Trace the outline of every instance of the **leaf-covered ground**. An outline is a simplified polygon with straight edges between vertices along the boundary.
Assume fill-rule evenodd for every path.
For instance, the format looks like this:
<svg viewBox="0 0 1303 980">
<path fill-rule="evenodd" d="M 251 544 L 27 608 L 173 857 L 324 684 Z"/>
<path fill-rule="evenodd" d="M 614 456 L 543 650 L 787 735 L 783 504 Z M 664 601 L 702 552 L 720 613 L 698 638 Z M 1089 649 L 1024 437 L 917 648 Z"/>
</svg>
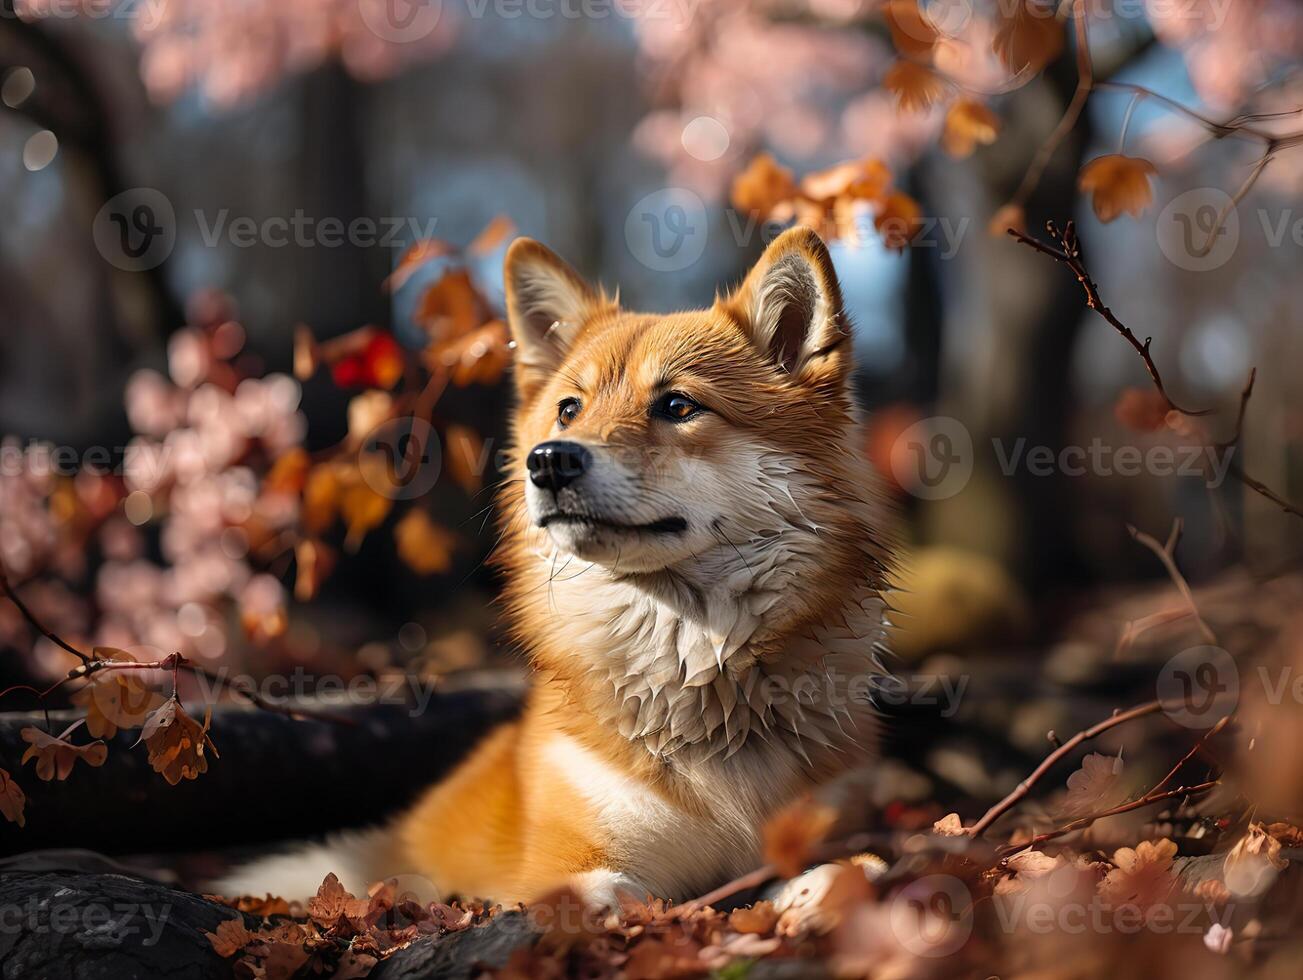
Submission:
<svg viewBox="0 0 1303 980">
<path fill-rule="evenodd" d="M 265 917 L 259 930 L 233 919 L 210 939 L 245 977 L 365 976 L 410 947 L 469 930 L 503 928 L 504 918 L 529 924 L 514 937 L 515 951 L 478 972 L 515 978 L 821 975 L 859 977 L 1293 976 L 1303 948 L 1303 905 L 1296 865 L 1303 842 L 1303 769 L 1295 758 L 1303 733 L 1303 653 L 1295 624 L 1303 583 L 1296 575 L 1262 579 L 1239 573 L 1188 594 L 1170 585 L 1108 596 L 1070 618 L 1063 642 L 1047 650 L 943 656 L 913 665 L 917 680 L 946 670 L 969 679 L 964 698 L 923 726 L 929 737 L 897 737 L 857 791 L 830 801 L 803 801 L 780 813 L 765 830 L 765 865 L 703 897 L 674 906 L 655 899 L 608 914 L 584 908 L 574 893 L 559 892 L 529 907 L 505 909 L 469 902 L 418 904 L 389 882 L 355 898 L 331 878 L 304 908 L 271 898 L 236 900 L 239 910 Z"/>
</svg>

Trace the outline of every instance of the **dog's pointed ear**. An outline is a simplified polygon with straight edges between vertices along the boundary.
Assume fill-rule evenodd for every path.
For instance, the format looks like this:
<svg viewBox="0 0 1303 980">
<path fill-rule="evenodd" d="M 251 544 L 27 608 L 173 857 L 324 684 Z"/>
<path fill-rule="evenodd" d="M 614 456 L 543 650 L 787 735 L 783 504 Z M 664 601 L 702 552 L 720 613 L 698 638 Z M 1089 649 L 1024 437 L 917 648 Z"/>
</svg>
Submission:
<svg viewBox="0 0 1303 980">
<path fill-rule="evenodd" d="M 560 364 L 584 321 L 603 301 L 600 293 L 588 285 L 571 266 L 546 247 L 531 239 L 518 237 L 507 251 L 504 266 L 505 293 L 508 322 L 515 345 L 515 375 L 520 391 L 527 392 L 548 379 Z"/>
<path fill-rule="evenodd" d="M 827 248 L 815 232 L 805 227 L 791 228 L 773 241 L 739 287 L 720 303 L 747 331 L 756 347 L 782 371 L 797 379 L 806 374 L 821 376 L 830 371 L 842 377 L 850 366 L 850 326 L 843 307 L 841 292 Z"/>
</svg>

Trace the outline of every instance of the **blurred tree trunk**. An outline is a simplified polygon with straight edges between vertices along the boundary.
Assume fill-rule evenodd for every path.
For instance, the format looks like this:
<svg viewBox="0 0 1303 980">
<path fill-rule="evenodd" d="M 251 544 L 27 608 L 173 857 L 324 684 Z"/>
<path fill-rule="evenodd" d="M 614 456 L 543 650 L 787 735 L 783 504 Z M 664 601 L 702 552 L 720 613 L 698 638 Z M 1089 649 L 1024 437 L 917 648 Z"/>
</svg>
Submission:
<svg viewBox="0 0 1303 980">
<path fill-rule="evenodd" d="M 923 537 L 952 543 L 996 557 L 1035 593 L 1080 579 L 1083 567 L 1070 528 L 1073 487 L 1065 475 L 1032 476 L 1023 464 L 1007 475 L 1000 466 L 1017 445 L 1063 447 L 1067 442 L 1073 402 L 1070 364 L 1084 314 L 1079 285 L 1030 249 L 998 238 L 960 252 L 962 258 L 943 269 L 940 276 L 968 279 L 963 287 L 951 283 L 949 294 L 979 297 L 972 308 L 946 310 L 936 414 L 963 419 L 971 431 L 974 455 L 973 477 L 961 493 L 926 507 Z M 1011 196 L 1037 148 L 1061 115 L 1077 82 L 1071 59 L 1063 59 L 1054 71 L 1014 96 L 1006 148 L 957 165 L 938 163 L 923 175 L 937 205 L 926 213 L 968 215 L 967 241 L 986 237 L 988 217 Z M 1091 137 L 1089 117 L 1085 113 L 1055 154 L 1027 205 L 1027 226 L 1034 234 L 1049 218 L 1061 223 L 1075 216 L 1078 204 L 1077 175 Z M 911 292 L 934 288 L 923 275 L 910 275 Z M 928 309 L 927 299 L 913 296 L 910 309 Z M 929 344 L 930 326 L 919 343 Z"/>
<path fill-rule="evenodd" d="M 361 218 L 374 223 L 376 242 L 364 245 L 347 233 L 339 245 L 325 246 L 314 236 L 312 247 L 299 250 L 299 270 L 292 284 L 294 311 L 321 336 L 331 336 L 370 322 L 388 326 L 388 301 L 380 286 L 390 270 L 390 249 L 378 244 L 385 231 L 380 218 L 393 217 L 391 201 L 377 201 L 369 192 L 369 149 L 365 142 L 365 119 L 371 94 L 336 62 L 331 61 L 305 79 L 303 102 L 305 136 L 298 165 L 302 189 L 297 206 L 319 226 L 324 220 L 339 221 L 346 230 Z"/>
</svg>

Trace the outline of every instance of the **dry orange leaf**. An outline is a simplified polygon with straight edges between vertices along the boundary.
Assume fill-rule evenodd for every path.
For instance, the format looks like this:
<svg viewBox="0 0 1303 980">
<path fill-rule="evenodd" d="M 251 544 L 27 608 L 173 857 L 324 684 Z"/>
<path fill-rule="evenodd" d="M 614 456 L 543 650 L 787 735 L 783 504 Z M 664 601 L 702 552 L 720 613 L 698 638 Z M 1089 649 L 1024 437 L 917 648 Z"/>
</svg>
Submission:
<svg viewBox="0 0 1303 980">
<path fill-rule="evenodd" d="M 295 548 L 296 562 L 296 574 L 294 592 L 295 598 L 301 602 L 310 601 L 318 592 L 321 585 L 333 567 L 335 557 L 332 551 L 320 541 L 312 538 L 305 538 L 297 543 Z"/>
<path fill-rule="evenodd" d="M 1070 775 L 1067 781 L 1067 793 L 1058 811 L 1059 816 L 1068 819 L 1082 817 L 1094 812 L 1108 809 L 1122 802 L 1126 797 L 1125 787 L 1121 781 L 1123 762 L 1120 753 L 1117 757 L 1091 752 L 1083 758 L 1081 767 Z"/>
<path fill-rule="evenodd" d="M 909 112 L 923 111 L 945 98 L 947 91 L 947 84 L 941 77 L 926 67 L 907 60 L 897 60 L 883 76 L 883 87 L 895 95 L 899 110 Z"/>
<path fill-rule="evenodd" d="M 1154 388 L 1143 388 L 1129 387 L 1123 391 L 1114 405 L 1114 414 L 1119 423 L 1133 430 L 1145 432 L 1157 431 L 1165 426 L 1171 407 L 1167 399 Z"/>
<path fill-rule="evenodd" d="M 1022 233 L 1026 232 L 1026 217 L 1024 209 L 1017 204 L 1009 203 L 1000 207 L 991 218 L 987 228 L 990 235 L 1001 236 L 1007 235 L 1009 228 Z"/>
<path fill-rule="evenodd" d="M 86 724 L 89 734 L 95 738 L 112 738 L 119 729 L 139 728 L 146 718 L 160 703 L 161 697 L 146 686 L 133 671 L 108 668 L 92 675 L 86 686 L 72 695 L 71 701 L 86 708 Z M 114 648 L 96 647 L 93 652 L 98 659 L 121 662 L 136 662 L 136 658 L 124 651 Z"/>
<path fill-rule="evenodd" d="M 950 813 L 933 823 L 933 832 L 943 836 L 957 837 L 966 835 L 966 831 L 958 813 Z"/>
<path fill-rule="evenodd" d="M 885 19 L 896 49 L 900 54 L 915 58 L 928 58 L 938 38 L 938 33 L 934 25 L 923 11 L 918 0 L 889 0 L 883 9 Z"/>
<path fill-rule="evenodd" d="M 921 208 L 913 198 L 903 192 L 893 191 L 887 195 L 875 216 L 875 226 L 882 237 L 884 246 L 889 249 L 901 251 L 907 247 L 921 228 Z"/>
<path fill-rule="evenodd" d="M 291 907 L 289 902 L 283 898 L 265 892 L 264 897 L 260 898 L 253 896 L 239 896 L 228 898 L 224 896 L 204 896 L 214 898 L 238 911 L 248 913 L 263 918 L 270 918 L 274 916 L 291 916 Z"/>
<path fill-rule="evenodd" d="M 801 195 L 791 200 L 780 203 L 770 214 L 771 220 L 785 225 L 790 224 L 808 227 L 826 241 L 837 237 L 838 229 L 834 215 L 835 203 L 841 198 L 825 201 L 813 201 Z"/>
<path fill-rule="evenodd" d="M 295 326 L 294 335 L 293 358 L 293 374 L 300 382 L 309 379 L 316 371 L 320 363 L 320 354 L 317 343 L 309 327 L 303 324 Z"/>
<path fill-rule="evenodd" d="M 516 227 L 509 217 L 505 215 L 497 215 L 484 227 L 466 249 L 468 254 L 479 257 L 487 256 L 516 234 Z"/>
<path fill-rule="evenodd" d="M 808 801 L 798 801 L 785 807 L 770 818 L 763 830 L 765 860 L 774 866 L 780 876 L 789 878 L 800 874 L 812 860 L 812 848 L 822 841 L 834 825 L 837 815 L 833 808 Z"/>
<path fill-rule="evenodd" d="M 1261 893 L 1274 882 L 1277 872 L 1284 869 L 1289 862 L 1281 855 L 1282 843 L 1268 834 L 1261 823 L 1250 823 L 1245 834 L 1227 854 L 1223 864 L 1223 879 L 1229 893 L 1239 896 L 1253 896 Z"/>
<path fill-rule="evenodd" d="M 303 493 L 302 521 L 308 533 L 316 535 L 325 532 L 335 521 L 338 511 L 342 485 L 337 468 L 331 464 L 324 464 L 311 469 L 306 478 Z"/>
<path fill-rule="evenodd" d="M 764 934 L 772 931 L 778 919 L 778 913 L 773 903 L 769 901 L 760 901 L 750 907 L 735 909 L 729 914 L 729 926 L 737 932 L 745 934 Z"/>
<path fill-rule="evenodd" d="M 507 329 L 504 321 L 492 320 L 480 328 L 433 351 L 427 360 L 433 361 L 435 366 L 449 370 L 451 381 L 460 388 L 474 383 L 493 384 L 500 379 L 511 359 L 511 351 Z"/>
<path fill-rule="evenodd" d="M 1124 212 L 1137 218 L 1153 200 L 1150 178 L 1157 172 L 1155 167 L 1149 160 L 1117 154 L 1110 154 L 1093 159 L 1082 168 L 1079 178 L 1079 189 L 1093 194 L 1092 203 L 1095 214 L 1103 223 L 1111 222 Z"/>
<path fill-rule="evenodd" d="M 51 735 L 37 728 L 29 726 L 21 730 L 20 735 L 29 745 L 21 760 L 23 764 L 32 759 L 36 760 L 35 770 L 38 777 L 45 781 L 66 780 L 78 759 L 95 768 L 101 766 L 107 758 L 107 746 L 100 740 L 83 745 L 74 745 L 63 738 Z"/>
<path fill-rule="evenodd" d="M 206 748 L 211 748 L 216 758 L 217 751 L 208 734 L 211 715 L 211 707 L 202 725 L 186 713 L 178 700 L 174 697 L 169 699 L 147 719 L 140 740 L 145 742 L 151 767 L 163 776 L 171 786 L 183 779 L 194 779 L 207 770 Z"/>
<path fill-rule="evenodd" d="M 309 916 L 325 929 L 334 925 L 341 919 L 349 920 L 360 931 L 365 930 L 365 922 L 371 903 L 369 898 L 357 898 L 344 888 L 335 874 L 331 873 L 326 876 L 315 895 L 307 901 L 306 909 Z"/>
<path fill-rule="evenodd" d="M 418 574 L 425 575 L 448 571 L 451 566 L 453 550 L 456 542 L 455 536 L 445 528 L 435 524 L 423 509 L 413 508 L 395 525 L 394 532 L 399 557 Z"/>
<path fill-rule="evenodd" d="M 1005 4 L 999 5 L 1004 14 L 992 40 L 992 49 L 1008 70 L 1015 73 L 1024 71 L 1039 72 L 1058 57 L 1064 46 L 1064 27 L 1057 17 L 1054 5 L 1041 3 L 1036 0 L 1020 0 L 1011 9 Z"/>
<path fill-rule="evenodd" d="M 848 197 L 859 200 L 880 200 L 891 184 L 891 171 L 880 159 L 868 157 L 861 160 L 844 162 L 822 171 L 813 172 L 801 180 L 800 192 L 814 201 L 827 202 Z"/>
<path fill-rule="evenodd" d="M 449 243 L 436 239 L 427 239 L 416 242 L 406 250 L 400 258 L 394 270 L 383 283 L 383 288 L 391 292 L 398 290 L 408 281 L 414 272 L 427 262 L 433 259 L 443 257 L 453 253 L 454 249 Z"/>
<path fill-rule="evenodd" d="M 1171 865 L 1178 849 L 1169 838 L 1153 842 L 1141 842 L 1135 849 L 1123 847 L 1115 852 L 1113 862 L 1116 867 L 1108 873 L 1098 886 L 1099 894 L 1113 906 L 1134 905 L 1143 910 L 1164 902 L 1178 884 Z"/>
<path fill-rule="evenodd" d="M 347 408 L 347 425 L 349 438 L 359 444 L 376 429 L 394 415 L 394 400 L 388 392 L 374 389 L 362 392 L 350 399 Z"/>
<path fill-rule="evenodd" d="M 971 155 L 978 144 L 988 145 L 996 141 L 1000 128 L 1000 121 L 997 115 L 985 105 L 972 99 L 959 99 L 948 110 L 941 139 L 943 148 L 952 156 L 962 158 Z"/>
<path fill-rule="evenodd" d="M 295 447 L 277 458 L 263 481 L 263 489 L 268 492 L 290 494 L 298 494 L 303 490 L 311 464 L 309 454 L 302 447 Z"/>
<path fill-rule="evenodd" d="M 465 268 L 451 269 L 424 291 L 414 317 L 435 343 L 445 343 L 469 333 L 484 323 L 488 315 L 487 311 Z"/>
<path fill-rule="evenodd" d="M 0 812 L 5 818 L 21 827 L 25 826 L 25 811 L 26 795 L 19 785 L 15 782 L 6 770 L 0 768 Z"/>
<path fill-rule="evenodd" d="M 370 482 L 365 480 L 354 470 L 355 479 L 350 479 L 340 495 L 339 512 L 346 526 L 345 548 L 351 553 L 356 551 L 366 534 L 384 521 L 392 507 L 393 500 L 373 490 Z M 367 453 L 360 459 L 360 465 L 383 467 L 387 465 L 377 453 Z M 380 476 L 371 481 L 384 485 Z"/>
<path fill-rule="evenodd" d="M 213 949 L 220 957 L 227 958 L 233 956 L 251 942 L 258 938 L 258 934 L 247 929 L 241 917 L 219 922 L 215 933 L 204 933 Z"/>
<path fill-rule="evenodd" d="M 731 200 L 736 210 L 766 216 L 780 203 L 793 197 L 797 191 L 791 170 L 779 165 L 769 153 L 761 153 L 753 159 L 745 170 L 734 178 L 731 191 Z"/>
</svg>

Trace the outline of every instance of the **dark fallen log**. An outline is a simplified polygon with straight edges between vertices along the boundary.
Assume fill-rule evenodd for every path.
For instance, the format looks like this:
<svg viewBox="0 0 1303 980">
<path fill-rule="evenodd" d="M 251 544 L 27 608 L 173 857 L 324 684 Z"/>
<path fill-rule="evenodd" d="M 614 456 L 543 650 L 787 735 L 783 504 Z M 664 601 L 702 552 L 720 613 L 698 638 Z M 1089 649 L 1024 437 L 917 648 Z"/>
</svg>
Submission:
<svg viewBox="0 0 1303 980">
<path fill-rule="evenodd" d="M 226 703 L 214 710 L 211 735 L 220 753 L 198 779 L 171 786 L 150 767 L 144 745 L 133 747 L 138 731 L 121 732 L 110 741 L 107 761 L 98 769 L 79 764 L 65 783 L 38 780 L 30 765 L 17 765 L 26 747 L 19 734 L 25 726 L 47 727 L 42 713 L 0 713 L 0 759 L 29 796 L 24 829 L 0 820 L 0 856 L 39 848 L 88 844 L 107 854 L 176 852 L 302 837 L 376 822 L 402 807 L 459 761 L 486 731 L 518 711 L 522 687 L 510 676 L 494 675 L 484 685 L 434 693 L 423 712 L 402 704 L 327 709 L 351 719 L 352 725 L 294 718 Z M 70 712 L 51 712 L 49 728 L 57 733 L 79 716 Z"/>
<path fill-rule="evenodd" d="M 234 975 L 232 962 L 217 955 L 205 934 L 241 914 L 228 907 L 132 874 L 99 855 L 83 851 L 39 852 L 0 861 L 0 977 L 53 980 L 227 980 Z M 535 940 L 535 934 L 522 913 L 504 913 L 482 926 L 445 936 L 421 938 L 376 966 L 370 975 L 377 980 L 430 980 L 434 978 L 468 978 L 483 965 L 501 967 L 515 948 Z M 245 925 L 256 930 L 259 920 L 245 915 Z"/>
<path fill-rule="evenodd" d="M 62 855 L 32 855 L 0 861 L 0 974 L 6 978 L 39 977 L 48 980 L 146 980 L 164 976 L 178 980 L 205 980 L 232 977 L 232 965 L 218 956 L 204 934 L 239 913 L 203 898 L 116 871 L 109 862 L 85 852 L 66 852 Z"/>
<path fill-rule="evenodd" d="M 538 934 L 524 912 L 502 912 L 484 925 L 464 930 L 433 941 L 416 942 L 378 963 L 368 976 L 368 980 L 434 980 L 439 977 L 460 980 L 478 973 L 480 967 L 502 968 L 515 950 L 537 941 Z"/>
</svg>

